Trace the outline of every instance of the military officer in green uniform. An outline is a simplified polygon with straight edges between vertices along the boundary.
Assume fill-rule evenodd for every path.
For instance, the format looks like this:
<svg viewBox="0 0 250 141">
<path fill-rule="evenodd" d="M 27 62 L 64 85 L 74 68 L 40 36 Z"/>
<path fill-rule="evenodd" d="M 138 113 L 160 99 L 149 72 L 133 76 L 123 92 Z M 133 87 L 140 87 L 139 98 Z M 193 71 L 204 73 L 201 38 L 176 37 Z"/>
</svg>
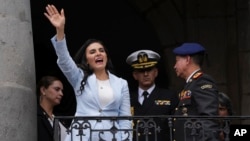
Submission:
<svg viewBox="0 0 250 141">
<path fill-rule="evenodd" d="M 183 43 L 182 45 L 174 49 L 173 52 L 176 56 L 176 61 L 174 67 L 176 73 L 178 77 L 185 79 L 186 83 L 183 89 L 179 94 L 180 101 L 177 108 L 176 107 L 175 115 L 190 116 L 218 116 L 218 90 L 215 83 L 214 79 L 210 76 L 202 71 L 201 68 L 206 52 L 205 48 L 201 45 L 197 43 Z M 217 121 L 212 119 L 204 119 L 196 120 L 196 122 L 184 122 L 187 120 L 183 118 L 176 119 L 175 117 L 173 124 L 174 123 L 173 133 L 174 141 L 218 141 L 218 133 L 219 125 Z"/>
</svg>

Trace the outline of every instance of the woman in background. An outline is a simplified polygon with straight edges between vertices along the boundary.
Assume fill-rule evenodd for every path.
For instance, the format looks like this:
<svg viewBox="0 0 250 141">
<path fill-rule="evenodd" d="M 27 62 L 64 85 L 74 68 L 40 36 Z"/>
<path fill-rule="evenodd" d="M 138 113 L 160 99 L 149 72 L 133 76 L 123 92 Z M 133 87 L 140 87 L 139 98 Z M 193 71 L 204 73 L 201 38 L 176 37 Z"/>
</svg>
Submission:
<svg viewBox="0 0 250 141">
<path fill-rule="evenodd" d="M 38 97 L 37 117 L 38 133 L 38 141 L 53 141 L 53 135 L 54 137 L 53 129 L 53 125 L 55 114 L 54 116 L 53 110 L 56 105 L 59 105 L 63 96 L 63 85 L 61 81 L 57 78 L 53 76 L 43 76 L 39 82 L 37 87 Z M 65 128 L 59 121 L 61 132 L 61 139 L 64 139 L 65 133 L 66 135 Z"/>
</svg>

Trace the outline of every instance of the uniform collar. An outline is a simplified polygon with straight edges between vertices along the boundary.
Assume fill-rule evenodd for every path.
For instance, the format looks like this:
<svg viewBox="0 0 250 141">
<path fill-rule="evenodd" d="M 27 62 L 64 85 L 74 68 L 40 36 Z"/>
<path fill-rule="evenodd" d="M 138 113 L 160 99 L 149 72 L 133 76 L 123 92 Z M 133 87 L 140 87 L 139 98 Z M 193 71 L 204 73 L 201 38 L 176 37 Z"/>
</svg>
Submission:
<svg viewBox="0 0 250 141">
<path fill-rule="evenodd" d="M 195 70 L 192 74 L 191 72 L 191 76 L 190 74 L 188 78 L 186 81 L 187 84 L 191 78 L 196 72 L 200 71 L 200 69 Z"/>
<path fill-rule="evenodd" d="M 146 91 L 149 93 L 149 96 L 155 87 L 155 84 L 153 85 L 148 89 Z M 142 94 L 145 90 L 144 90 L 139 87 L 138 92 L 140 97 L 141 95 L 142 97 Z"/>
</svg>

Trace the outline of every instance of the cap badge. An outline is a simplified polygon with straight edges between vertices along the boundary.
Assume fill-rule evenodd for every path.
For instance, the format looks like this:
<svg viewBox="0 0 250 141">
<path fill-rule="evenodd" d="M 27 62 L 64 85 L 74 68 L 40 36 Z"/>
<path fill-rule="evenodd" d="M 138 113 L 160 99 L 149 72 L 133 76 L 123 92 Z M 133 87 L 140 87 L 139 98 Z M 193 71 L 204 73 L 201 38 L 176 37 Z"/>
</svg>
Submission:
<svg viewBox="0 0 250 141">
<path fill-rule="evenodd" d="M 148 55 L 146 53 L 142 52 L 138 54 L 138 61 L 139 63 L 148 62 Z"/>
<path fill-rule="evenodd" d="M 137 62 L 133 64 L 132 65 L 133 68 L 138 69 L 143 69 L 147 68 L 152 67 L 156 64 L 157 64 L 157 61 L 155 60 L 150 60 L 150 59 L 147 53 L 145 52 L 140 52 L 139 54 L 138 52 L 137 58 Z"/>
</svg>

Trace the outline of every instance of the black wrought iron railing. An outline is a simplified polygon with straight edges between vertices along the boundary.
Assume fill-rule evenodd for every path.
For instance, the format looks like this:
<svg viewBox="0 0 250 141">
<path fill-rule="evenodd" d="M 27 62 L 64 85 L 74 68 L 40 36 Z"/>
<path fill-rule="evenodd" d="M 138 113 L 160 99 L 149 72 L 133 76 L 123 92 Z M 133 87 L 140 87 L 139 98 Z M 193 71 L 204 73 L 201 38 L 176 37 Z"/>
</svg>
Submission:
<svg viewBox="0 0 250 141">
<path fill-rule="evenodd" d="M 204 139 L 205 132 L 209 132 L 203 127 L 204 121 L 213 121 L 217 122 L 220 127 L 216 128 L 214 132 L 218 132 L 218 134 L 223 134 L 223 141 L 230 141 L 232 134 L 237 136 L 237 135 L 250 134 L 250 127 L 248 133 L 247 129 L 243 130 L 242 129 L 236 130 L 242 126 L 250 126 L 250 116 L 230 116 L 226 117 L 212 116 L 173 116 L 175 115 L 167 116 L 138 116 L 116 117 L 83 117 L 63 116 L 59 116 L 55 117 L 54 122 L 54 141 L 62 141 L 62 136 L 67 135 L 71 138 L 71 141 L 75 141 L 73 137 L 73 136 L 77 136 L 78 139 L 76 141 L 85 141 L 86 136 L 91 141 L 97 141 L 97 140 L 92 140 L 92 136 L 95 134 L 98 138 L 98 141 L 106 141 L 102 134 L 109 133 L 112 137 L 112 141 L 119 141 L 116 137 L 117 134 L 122 133 L 126 136 L 122 137 L 124 141 L 128 141 L 132 139 L 132 137 L 134 141 L 139 141 L 142 136 L 145 141 L 158 141 L 160 131 L 162 131 L 159 125 L 154 121 L 161 120 L 166 120 L 167 125 L 163 125 L 168 127 L 168 141 L 173 141 L 176 139 L 173 137 L 175 130 L 175 122 L 179 120 L 184 121 L 183 124 L 184 141 L 186 137 L 192 137 L 192 141 L 200 141 Z M 108 121 L 113 124 L 111 127 L 99 129 L 93 128 L 91 124 L 92 121 L 99 122 Z M 117 123 L 124 120 L 131 121 L 132 127 L 134 128 L 128 129 L 121 129 Z M 71 120 L 70 126 L 64 130 L 61 129 L 59 121 L 63 119 L 66 120 Z M 233 130 L 232 125 L 237 125 Z M 184 132 L 189 131 L 191 132 Z"/>
</svg>

